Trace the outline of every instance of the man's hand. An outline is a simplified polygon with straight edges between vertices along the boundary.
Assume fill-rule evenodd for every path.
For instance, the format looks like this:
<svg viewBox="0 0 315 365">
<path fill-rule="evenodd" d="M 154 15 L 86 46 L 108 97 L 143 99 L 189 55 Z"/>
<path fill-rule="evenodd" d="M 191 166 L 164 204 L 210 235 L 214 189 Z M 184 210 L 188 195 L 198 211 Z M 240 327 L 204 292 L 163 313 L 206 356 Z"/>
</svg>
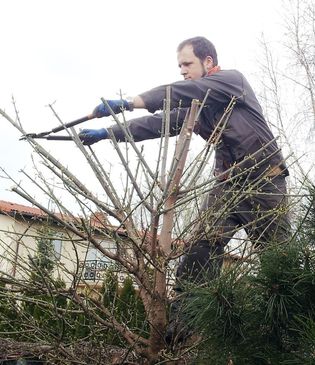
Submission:
<svg viewBox="0 0 315 365">
<path fill-rule="evenodd" d="M 103 128 L 101 129 L 96 129 L 98 130 L 92 129 L 83 129 L 78 135 L 84 146 L 85 145 L 91 145 L 103 139 L 105 139 L 109 138 L 109 134 L 107 130 L 108 129 Z"/>
<path fill-rule="evenodd" d="M 121 113 L 123 109 L 124 110 L 132 111 L 133 107 L 132 103 L 128 102 L 127 100 L 121 99 L 119 100 L 107 100 L 107 102 L 115 114 Z M 109 108 L 103 103 L 102 103 L 95 108 L 93 112 L 94 117 L 98 118 L 110 116 L 111 114 Z"/>
</svg>

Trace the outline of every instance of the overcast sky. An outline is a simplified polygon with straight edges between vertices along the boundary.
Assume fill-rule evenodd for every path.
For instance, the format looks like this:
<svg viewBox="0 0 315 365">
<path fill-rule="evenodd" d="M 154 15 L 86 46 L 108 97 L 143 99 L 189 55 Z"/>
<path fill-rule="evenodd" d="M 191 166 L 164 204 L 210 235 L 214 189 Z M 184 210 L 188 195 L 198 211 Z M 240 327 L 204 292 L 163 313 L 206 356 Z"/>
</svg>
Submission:
<svg viewBox="0 0 315 365">
<path fill-rule="evenodd" d="M 281 33 L 281 2 L 272 0 L 209 1 L 167 0 L 152 1 L 148 0 L 121 1 L 79 0 L 1 0 L 0 5 L 1 18 L 0 27 L 1 40 L 0 77 L 0 107 L 14 117 L 11 97 L 15 97 L 23 126 L 29 132 L 38 132 L 55 127 L 58 123 L 47 106 L 51 102 L 65 123 L 90 113 L 99 102 L 101 97 L 116 98 L 120 90 L 127 95 L 134 95 L 158 85 L 181 79 L 176 58 L 176 48 L 178 43 L 186 38 L 198 35 L 207 36 L 217 47 L 221 68 L 238 68 L 255 84 L 255 74 L 260 53 L 259 38 L 263 32 L 270 41 L 278 41 Z M 19 133 L 4 119 L 0 117 L 1 134 L 0 153 L 0 166 L 19 180 L 18 170 L 31 165 L 31 151 L 25 142 L 19 141 Z M 76 148 L 69 142 L 47 142 L 51 151 L 71 162 L 71 149 Z M 0 178 L 0 200 L 22 201 L 7 190 L 12 184 Z M 83 127 L 99 128 L 112 123 L 104 118 L 88 123 Z"/>
</svg>

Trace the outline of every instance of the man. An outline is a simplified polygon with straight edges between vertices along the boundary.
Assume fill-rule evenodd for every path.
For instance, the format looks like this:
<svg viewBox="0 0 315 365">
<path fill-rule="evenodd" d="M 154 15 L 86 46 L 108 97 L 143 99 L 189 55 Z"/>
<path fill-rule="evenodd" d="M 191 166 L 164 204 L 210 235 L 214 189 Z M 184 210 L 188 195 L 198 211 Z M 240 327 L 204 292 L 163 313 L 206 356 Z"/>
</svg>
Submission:
<svg viewBox="0 0 315 365">
<path fill-rule="evenodd" d="M 178 284 L 176 290 L 182 290 L 181 283 L 186 280 L 202 283 L 206 275 L 213 277 L 219 274 L 224 248 L 237 229 L 244 228 L 255 247 L 261 247 L 270 241 L 285 241 L 288 236 L 289 226 L 285 206 L 286 187 L 285 178 L 289 173 L 274 137 L 265 120 L 260 106 L 251 87 L 243 75 L 235 70 L 221 70 L 218 64 L 216 49 L 210 41 L 203 37 L 196 37 L 183 41 L 178 47 L 177 52 L 178 64 L 184 80 L 171 84 L 171 135 L 177 135 L 193 98 L 205 102 L 194 131 L 207 141 L 215 141 L 215 174 L 217 182 L 207 196 L 202 205 L 199 222 L 195 229 L 195 241 L 187 250 L 179 266 L 177 273 Z M 130 103 L 125 100 L 113 100 L 107 101 L 115 113 L 119 113 L 123 109 L 144 108 L 153 113 L 163 108 L 163 102 L 166 97 L 166 84 L 138 95 Z M 127 125 L 135 141 L 161 137 L 163 115 L 160 113 L 130 120 Z M 104 128 L 99 130 L 84 130 L 79 134 L 83 143 L 88 145 L 109 137 L 108 130 Z M 110 112 L 105 105 L 101 103 L 93 112 L 96 117 L 110 116 Z M 124 132 L 116 125 L 110 128 L 118 141 L 124 141 Z M 233 98 L 234 107 L 222 126 L 222 117 Z M 228 208 L 219 217 L 212 213 L 220 210 L 224 204 Z"/>
</svg>

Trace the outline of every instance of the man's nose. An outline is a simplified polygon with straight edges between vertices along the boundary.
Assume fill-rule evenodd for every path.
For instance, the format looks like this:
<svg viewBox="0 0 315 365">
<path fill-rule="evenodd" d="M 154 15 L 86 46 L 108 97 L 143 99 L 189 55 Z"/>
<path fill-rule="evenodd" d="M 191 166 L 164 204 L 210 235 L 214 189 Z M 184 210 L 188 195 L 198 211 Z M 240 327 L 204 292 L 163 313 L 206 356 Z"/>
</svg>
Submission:
<svg viewBox="0 0 315 365">
<path fill-rule="evenodd" d="M 187 68 L 183 66 L 180 68 L 180 74 L 184 76 L 185 75 L 187 74 Z"/>
</svg>

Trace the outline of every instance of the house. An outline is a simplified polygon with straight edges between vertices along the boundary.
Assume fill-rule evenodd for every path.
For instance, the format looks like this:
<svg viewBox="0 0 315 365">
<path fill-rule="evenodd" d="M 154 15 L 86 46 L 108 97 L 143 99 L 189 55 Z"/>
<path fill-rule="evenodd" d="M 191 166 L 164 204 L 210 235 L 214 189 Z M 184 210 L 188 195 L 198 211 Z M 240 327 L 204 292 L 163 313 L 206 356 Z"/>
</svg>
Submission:
<svg viewBox="0 0 315 365">
<path fill-rule="evenodd" d="M 86 241 L 65 229 L 58 221 L 51 218 L 43 211 L 37 208 L 0 200 L 0 275 L 7 278 L 9 282 L 16 279 L 22 280 L 27 278 L 32 268 L 32 262 L 37 253 L 39 240 L 48 240 L 51 245 L 52 258 L 54 262 L 54 276 L 63 280 L 67 286 L 71 286 L 74 281 L 80 281 L 82 286 L 88 283 L 98 284 L 101 285 L 104 270 L 108 267 L 113 265 L 110 259 L 102 255 L 101 252 Z M 89 223 L 94 227 L 93 236 L 101 243 L 102 247 L 114 252 L 116 249 L 116 244 L 112 239 L 106 238 L 101 233 L 100 228 L 105 226 L 101 223 L 102 213 L 96 213 Z M 61 214 L 56 214 L 57 218 Z"/>
<path fill-rule="evenodd" d="M 58 220 L 50 217 L 43 211 L 37 208 L 0 200 L 0 276 L 7 278 L 8 282 L 16 280 L 22 280 L 28 278 L 32 267 L 32 262 L 38 253 L 38 243 L 40 239 L 48 240 L 51 245 L 54 268 L 54 276 L 63 280 L 68 288 L 74 283 L 85 288 L 86 284 L 94 286 L 102 286 L 104 274 L 108 266 L 117 271 L 119 282 L 123 281 L 126 274 L 114 265 L 113 261 L 104 255 L 90 243 L 66 229 Z M 103 213 L 99 212 L 91 216 L 89 224 L 93 232 L 93 236 L 102 246 L 112 253 L 116 252 L 116 242 L 108 235 L 104 233 L 105 228 L 116 232 L 122 239 L 126 239 L 126 235 L 123 230 L 117 231 L 115 227 L 109 226 Z M 229 267 L 240 260 L 244 260 L 238 255 L 226 254 L 224 258 L 224 267 Z M 80 221 L 79 217 L 61 217 L 74 225 Z M 169 275 L 171 284 L 173 280 L 174 266 Z M 57 219 L 61 214 L 55 213 Z M 175 265 L 174 261 L 171 266 Z"/>
</svg>

